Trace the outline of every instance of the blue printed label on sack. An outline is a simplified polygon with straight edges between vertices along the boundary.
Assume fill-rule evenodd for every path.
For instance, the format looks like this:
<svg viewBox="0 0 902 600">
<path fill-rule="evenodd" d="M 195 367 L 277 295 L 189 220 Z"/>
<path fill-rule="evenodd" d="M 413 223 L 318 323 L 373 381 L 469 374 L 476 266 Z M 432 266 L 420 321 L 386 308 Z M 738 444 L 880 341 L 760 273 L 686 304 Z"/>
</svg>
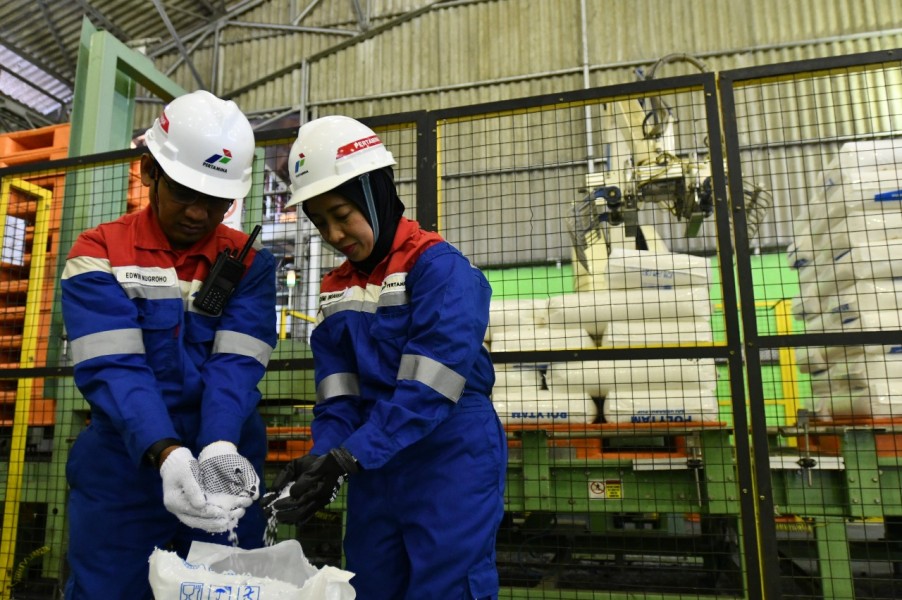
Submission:
<svg viewBox="0 0 902 600">
<path fill-rule="evenodd" d="M 183 582 L 180 587 L 179 600 L 261 600 L 261 586 L 249 585 L 206 585 L 203 583 L 187 582 Z"/>
<path fill-rule="evenodd" d="M 892 191 L 882 192 L 874 195 L 874 200 L 878 202 L 895 201 L 902 201 L 902 190 L 894 190 Z"/>
<path fill-rule="evenodd" d="M 692 415 L 671 414 L 651 415 L 641 414 L 639 415 L 632 415 L 630 418 L 630 423 L 689 423 L 693 422 Z"/>
<path fill-rule="evenodd" d="M 511 419 L 542 419 L 561 420 L 565 420 L 569 417 L 567 412 L 547 412 L 539 411 L 535 412 L 531 411 L 511 411 Z"/>
<path fill-rule="evenodd" d="M 180 587 L 179 600 L 188 600 L 201 599 L 202 597 L 204 585 L 203 583 L 183 582 Z"/>
</svg>

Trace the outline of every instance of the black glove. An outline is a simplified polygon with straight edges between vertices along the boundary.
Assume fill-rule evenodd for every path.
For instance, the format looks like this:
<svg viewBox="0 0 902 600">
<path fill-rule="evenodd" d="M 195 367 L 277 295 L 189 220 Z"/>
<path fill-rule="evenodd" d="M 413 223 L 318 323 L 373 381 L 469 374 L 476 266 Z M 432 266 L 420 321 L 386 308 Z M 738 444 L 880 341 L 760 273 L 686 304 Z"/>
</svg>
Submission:
<svg viewBox="0 0 902 600">
<path fill-rule="evenodd" d="M 355 458 L 345 448 L 335 448 L 325 455 L 317 457 L 310 467 L 303 472 L 290 489 L 290 496 L 277 500 L 269 505 L 269 514 L 274 514 L 277 522 L 289 524 L 301 524 L 309 520 L 317 511 L 322 509 L 336 498 L 343 482 L 349 475 L 357 472 L 360 468 Z"/>
<path fill-rule="evenodd" d="M 292 484 L 302 475 L 308 471 L 320 456 L 318 455 L 308 454 L 301 457 L 293 459 L 286 464 L 274 480 L 269 492 L 264 495 L 260 501 L 262 508 L 267 519 L 272 515 L 273 509 L 271 505 L 280 497 L 285 489 Z"/>
</svg>

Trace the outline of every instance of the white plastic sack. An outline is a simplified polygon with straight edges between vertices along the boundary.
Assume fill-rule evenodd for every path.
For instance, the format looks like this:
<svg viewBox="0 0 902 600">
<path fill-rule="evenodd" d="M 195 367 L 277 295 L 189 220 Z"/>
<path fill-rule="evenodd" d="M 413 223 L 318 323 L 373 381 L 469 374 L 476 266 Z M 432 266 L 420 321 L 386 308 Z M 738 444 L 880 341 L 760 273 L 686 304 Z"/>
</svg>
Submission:
<svg viewBox="0 0 902 600">
<path fill-rule="evenodd" d="M 541 327 L 547 324 L 547 299 L 500 299 L 502 300 L 491 300 L 489 312 L 489 324 L 485 336 L 485 341 L 491 341 L 494 334 L 500 330 L 507 328 L 517 328 L 523 326 Z"/>
<path fill-rule="evenodd" d="M 187 560 L 182 559 L 175 553 L 156 548 L 150 557 L 150 582 L 155 600 L 180 600 L 184 598 L 270 600 L 352 600 L 357 596 L 349 581 L 354 574 L 328 565 L 319 569 L 310 564 L 297 540 L 287 540 L 272 546 L 251 550 L 193 541 Z"/>
<path fill-rule="evenodd" d="M 794 242 L 787 252 L 787 258 L 790 268 L 797 268 L 815 264 L 828 264 L 833 261 L 833 257 L 855 246 L 867 243 L 883 242 L 902 238 L 902 212 L 889 212 L 887 213 L 871 213 L 846 216 L 836 219 L 821 218 L 805 223 L 794 234 Z"/>
<path fill-rule="evenodd" d="M 553 328 L 522 325 L 518 327 L 502 329 L 492 335 L 491 348 L 493 352 L 519 352 L 572 349 L 589 349 L 596 348 L 596 344 L 586 330 L 579 328 Z"/>
<path fill-rule="evenodd" d="M 815 264 L 799 268 L 800 295 L 804 297 L 825 296 L 835 294 L 838 290 L 864 280 L 902 277 L 902 239 L 868 242 L 857 245 L 835 256 L 832 263 L 819 265 Z"/>
<path fill-rule="evenodd" d="M 716 389 L 716 372 L 714 359 L 635 359 L 631 360 L 599 361 L 578 361 L 554 363 L 549 365 L 546 375 L 547 386 L 553 393 L 581 391 L 593 396 L 606 396 L 616 385 L 625 388 L 636 387 L 656 389 L 677 388 L 696 388 L 710 390 Z"/>
<path fill-rule="evenodd" d="M 603 290 L 564 294 L 548 298 L 548 320 L 550 327 L 580 327 L 586 329 L 590 335 L 601 336 L 610 322 L 643 321 L 653 319 L 696 319 L 709 318 L 711 314 L 708 288 L 701 286 L 686 286 L 668 289 L 660 288 L 639 288 L 628 290 Z"/>
<path fill-rule="evenodd" d="M 598 415 L 598 406 L 589 395 L 577 393 L 555 394 L 547 390 L 522 389 L 515 393 L 493 394 L 493 404 L 500 419 L 505 425 L 512 424 L 534 425 L 545 424 L 572 423 L 586 424 L 594 422 Z"/>
<path fill-rule="evenodd" d="M 625 389 L 615 388 L 604 398 L 603 413 L 606 423 L 692 423 L 701 421 L 710 422 L 719 421 L 719 408 L 715 392 L 711 390 L 677 388 L 664 390 L 646 389 Z"/>
<path fill-rule="evenodd" d="M 540 389 L 543 387 L 542 382 L 542 372 L 538 368 L 528 367 L 519 368 L 518 366 L 494 365 L 495 375 L 495 383 L 493 389 L 493 394 L 500 393 L 502 394 L 510 392 L 515 393 L 523 388 L 534 389 Z"/>
<path fill-rule="evenodd" d="M 861 314 L 874 313 L 885 311 L 902 311 L 902 279 L 873 279 L 871 280 L 859 281 L 852 285 L 839 290 L 836 294 L 823 297 L 820 302 L 823 312 L 835 312 L 842 313 L 847 316 L 861 316 Z"/>
<path fill-rule="evenodd" d="M 622 347 L 642 347 L 651 345 L 712 342 L 713 338 L 712 329 L 708 319 L 699 319 L 685 318 L 683 319 L 652 319 L 644 321 L 630 321 L 614 322 L 608 325 L 599 342 L 599 346 L 603 348 Z"/>
<path fill-rule="evenodd" d="M 708 259 L 681 253 L 660 253 L 630 249 L 612 248 L 608 258 L 607 269 L 608 287 L 612 289 L 628 289 L 654 287 L 661 288 L 670 288 L 676 286 L 707 286 L 709 282 Z"/>
</svg>

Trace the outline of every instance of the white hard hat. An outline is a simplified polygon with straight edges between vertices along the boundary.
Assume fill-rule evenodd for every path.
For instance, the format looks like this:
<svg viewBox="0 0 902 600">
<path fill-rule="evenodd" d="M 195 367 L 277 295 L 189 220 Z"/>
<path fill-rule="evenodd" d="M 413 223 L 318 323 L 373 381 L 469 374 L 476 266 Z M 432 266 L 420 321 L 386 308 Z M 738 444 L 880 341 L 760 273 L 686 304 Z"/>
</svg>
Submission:
<svg viewBox="0 0 902 600">
<path fill-rule="evenodd" d="M 150 152 L 168 176 L 179 183 L 204 194 L 216 197 L 233 199 L 245 197 L 250 189 L 255 143 L 253 130 L 247 118 L 233 101 L 223 100 L 206 91 L 200 90 L 173 99 L 164 109 L 161 115 L 145 133 L 146 144 Z"/>
<path fill-rule="evenodd" d="M 300 127 L 297 138 L 291 149 L 289 159 L 289 173 L 292 196 L 286 207 L 294 205 L 331 190 L 359 175 L 396 164 L 393 157 L 373 130 L 353 118 L 342 116 L 326 116 L 306 123 Z"/>
</svg>

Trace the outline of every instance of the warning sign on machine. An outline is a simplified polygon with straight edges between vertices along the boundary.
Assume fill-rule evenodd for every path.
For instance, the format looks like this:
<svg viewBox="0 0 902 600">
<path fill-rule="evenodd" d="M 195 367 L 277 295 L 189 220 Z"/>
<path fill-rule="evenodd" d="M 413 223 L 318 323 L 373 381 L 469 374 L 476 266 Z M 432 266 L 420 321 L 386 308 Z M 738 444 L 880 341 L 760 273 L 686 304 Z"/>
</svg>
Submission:
<svg viewBox="0 0 902 600">
<path fill-rule="evenodd" d="M 588 483 L 589 499 L 622 499 L 623 495 L 622 480 L 590 480 Z"/>
</svg>

